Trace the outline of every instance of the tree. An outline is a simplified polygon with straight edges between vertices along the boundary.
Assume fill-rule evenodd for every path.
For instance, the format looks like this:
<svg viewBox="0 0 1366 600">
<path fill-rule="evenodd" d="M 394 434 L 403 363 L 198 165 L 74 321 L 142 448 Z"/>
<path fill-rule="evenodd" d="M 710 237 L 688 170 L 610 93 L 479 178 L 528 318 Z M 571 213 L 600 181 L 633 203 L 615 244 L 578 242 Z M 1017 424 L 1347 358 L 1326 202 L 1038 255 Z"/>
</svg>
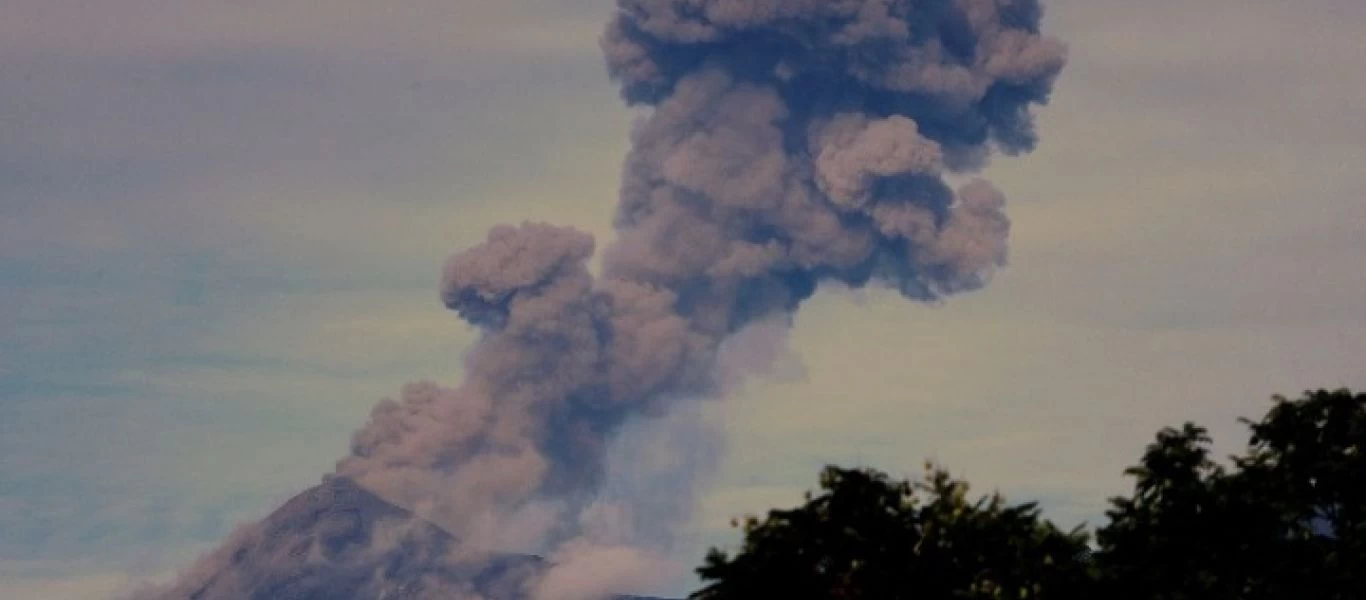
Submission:
<svg viewBox="0 0 1366 600">
<path fill-rule="evenodd" d="M 1097 559 L 1107 597 L 1123 600 L 1311 599 L 1342 600 L 1366 598 L 1366 408 L 1366 395 L 1321 390 L 1292 401 L 1279 396 L 1261 421 L 1242 420 L 1252 432 L 1244 453 L 1231 458 L 1232 469 L 1220 468 L 1209 459 L 1209 440 L 1204 429 L 1188 423 L 1181 430 L 1165 429 L 1129 473 L 1136 481 L 1130 497 L 1113 499 L 1108 524 L 1097 532 Z"/>
<path fill-rule="evenodd" d="M 699 573 L 708 584 L 692 598 L 708 600 L 775 598 L 794 599 L 886 600 L 928 598 L 1065 600 L 1085 598 L 1087 537 L 1079 531 L 1064 532 L 1041 518 L 1035 504 L 1008 505 L 998 493 L 969 502 L 967 484 L 927 465 L 927 476 L 921 482 L 895 481 L 874 470 L 827 467 L 820 478 L 821 493 L 795 509 L 771 511 L 764 520 L 749 518 L 744 525 L 744 549 L 734 557 L 713 549 Z"/>
<path fill-rule="evenodd" d="M 1161 430 L 1135 466 L 1126 471 L 1135 485 L 1128 496 L 1114 498 L 1092 549 L 1082 530 L 1063 531 L 1041 517 L 1035 504 L 1008 505 L 998 493 L 969 502 L 968 484 L 932 467 L 920 482 L 896 481 L 874 470 L 827 467 L 820 480 L 820 493 L 796 508 L 745 520 L 743 547 L 733 556 L 714 549 L 699 570 L 706 586 L 692 596 L 697 600 L 962 598 L 966 599 L 1247 600 L 1360 600 L 1366 597 L 1366 395 L 1320 390 L 1294 400 L 1278 397 L 1261 421 L 1242 420 L 1251 432 L 1246 449 L 1222 465 L 1211 457 L 1209 432 L 1195 423 Z"/>
</svg>

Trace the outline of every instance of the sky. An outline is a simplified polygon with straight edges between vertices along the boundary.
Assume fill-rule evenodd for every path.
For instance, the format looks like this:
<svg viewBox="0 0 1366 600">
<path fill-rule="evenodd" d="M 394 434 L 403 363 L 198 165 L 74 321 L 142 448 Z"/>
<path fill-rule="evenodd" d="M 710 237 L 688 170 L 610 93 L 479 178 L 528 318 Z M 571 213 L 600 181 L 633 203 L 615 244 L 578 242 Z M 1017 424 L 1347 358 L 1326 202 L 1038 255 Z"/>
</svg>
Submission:
<svg viewBox="0 0 1366 600">
<path fill-rule="evenodd" d="M 0 598 L 43 600 L 103 597 L 141 578 L 164 578 L 241 522 L 258 517 L 329 470 L 374 403 L 415 379 L 459 382 L 462 357 L 478 334 L 440 306 L 436 285 L 446 256 L 479 242 L 492 224 L 530 219 L 572 225 L 607 240 L 634 111 L 622 106 L 602 64 L 596 40 L 613 7 L 610 0 L 221 1 L 217 2 L 10 0 L 0 23 L 0 344 Z M 1270 395 L 1320 387 L 1366 387 L 1366 144 L 1358 100 L 1366 95 L 1366 5 L 1356 0 L 1046 1 L 1045 30 L 1069 45 L 1069 61 L 1050 105 L 1038 112 L 1039 148 L 1031 155 L 996 158 L 984 174 L 1007 194 L 1013 223 L 1010 264 L 984 289 L 930 306 L 905 303 L 893 291 L 824 289 L 799 314 L 783 366 L 706 409 L 727 431 L 721 467 L 704 492 L 695 525 L 699 543 L 733 543 L 730 518 L 798 501 L 824 463 L 861 464 L 908 476 L 932 458 L 985 490 L 1043 503 L 1049 515 L 1066 525 L 1100 520 L 1106 497 L 1126 490 L 1122 473 L 1161 426 L 1193 420 L 1209 426 L 1224 451 L 1243 442 L 1236 417 L 1260 415 Z"/>
</svg>

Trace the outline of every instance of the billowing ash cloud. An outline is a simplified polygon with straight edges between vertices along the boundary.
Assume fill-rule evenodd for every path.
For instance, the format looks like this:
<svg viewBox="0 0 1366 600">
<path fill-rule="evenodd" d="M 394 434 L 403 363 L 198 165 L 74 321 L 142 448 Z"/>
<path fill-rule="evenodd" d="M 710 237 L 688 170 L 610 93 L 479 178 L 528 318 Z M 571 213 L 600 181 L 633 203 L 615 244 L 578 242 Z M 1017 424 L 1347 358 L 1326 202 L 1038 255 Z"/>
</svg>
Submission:
<svg viewBox="0 0 1366 600">
<path fill-rule="evenodd" d="M 467 359 L 466 380 L 455 389 L 421 382 L 377 406 L 336 471 L 438 523 L 469 547 L 556 553 L 594 544 L 597 555 L 612 556 L 611 548 L 632 543 L 629 535 L 604 537 L 585 524 L 606 510 L 598 499 L 607 442 L 631 418 L 664 414 L 677 402 L 719 394 L 718 350 L 725 339 L 750 324 L 784 319 L 824 281 L 890 286 L 911 300 L 928 301 L 979 287 L 1007 258 L 1004 195 L 979 179 L 954 190 L 945 177 L 979 170 L 993 149 L 1015 155 L 1036 144 L 1030 107 L 1045 102 L 1065 59 L 1062 44 L 1039 34 L 1041 11 L 1037 0 L 621 0 L 601 44 L 626 102 L 653 108 L 635 129 L 625 165 L 614 242 L 605 248 L 602 276 L 594 278 L 587 268 L 595 240 L 576 230 L 535 223 L 495 228 L 484 243 L 455 256 L 446 264 L 441 293 L 445 304 L 484 332 Z M 626 530 L 634 526 L 628 510 L 613 513 Z M 571 574 L 555 573 L 546 582 L 576 580 Z"/>
</svg>

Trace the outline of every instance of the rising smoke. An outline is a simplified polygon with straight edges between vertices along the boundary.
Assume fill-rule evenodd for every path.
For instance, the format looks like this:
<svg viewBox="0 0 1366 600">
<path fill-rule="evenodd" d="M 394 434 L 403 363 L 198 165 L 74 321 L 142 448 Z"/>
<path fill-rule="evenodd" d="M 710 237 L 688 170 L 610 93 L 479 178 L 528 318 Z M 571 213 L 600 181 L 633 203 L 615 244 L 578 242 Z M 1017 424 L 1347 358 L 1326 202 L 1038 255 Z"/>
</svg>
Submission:
<svg viewBox="0 0 1366 600">
<path fill-rule="evenodd" d="M 1029 151 L 1036 144 L 1030 106 L 1045 103 L 1065 58 L 1062 44 L 1039 33 L 1041 10 L 1037 0 L 622 0 L 601 42 L 609 68 L 627 103 L 651 108 L 634 129 L 616 216 L 617 239 L 604 248 L 602 274 L 595 278 L 587 268 L 596 242 L 584 232 L 538 223 L 495 227 L 484 243 L 449 259 L 440 294 L 446 305 L 483 331 L 458 388 L 418 382 L 377 406 L 336 471 L 441 525 L 471 550 L 542 552 L 564 563 L 632 563 L 619 552 L 639 542 L 630 531 L 652 528 L 629 506 L 600 500 L 609 443 L 633 419 L 670 414 L 693 399 L 720 396 L 726 387 L 717 362 L 722 343 L 754 323 L 783 324 L 822 281 L 890 286 L 910 300 L 929 301 L 981 286 L 1006 260 L 1005 196 L 981 179 L 953 189 L 945 179 L 982 168 L 993 148 L 1009 155 Z M 571 572 L 553 572 L 538 584 L 541 598 L 591 596 Z"/>
</svg>

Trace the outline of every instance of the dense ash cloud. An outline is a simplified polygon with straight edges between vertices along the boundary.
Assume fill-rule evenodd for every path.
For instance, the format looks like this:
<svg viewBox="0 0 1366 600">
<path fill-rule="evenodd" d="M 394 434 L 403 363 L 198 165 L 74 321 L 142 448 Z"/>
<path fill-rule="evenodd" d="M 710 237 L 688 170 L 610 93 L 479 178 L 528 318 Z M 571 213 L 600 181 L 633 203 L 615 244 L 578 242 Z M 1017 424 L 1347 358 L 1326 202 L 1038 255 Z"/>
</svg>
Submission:
<svg viewBox="0 0 1366 600">
<path fill-rule="evenodd" d="M 443 526 L 471 550 L 540 552 L 575 564 L 575 555 L 611 556 L 639 542 L 640 532 L 658 533 L 677 523 L 629 502 L 608 506 L 598 499 L 606 447 L 628 419 L 664 415 L 680 402 L 719 395 L 725 386 L 716 360 L 723 341 L 754 323 L 784 322 L 822 281 L 890 286 L 909 299 L 927 301 L 979 287 L 1006 259 L 1007 221 L 1002 193 L 981 179 L 954 189 L 945 177 L 974 172 L 995 149 L 1010 154 L 1028 151 L 1036 144 L 1030 106 L 1044 103 L 1064 62 L 1063 45 L 1039 33 L 1040 8 L 1036 0 L 621 0 L 601 44 L 626 102 L 651 108 L 635 129 L 624 171 L 616 223 L 617 239 L 605 248 L 601 276 L 589 275 L 594 239 L 571 229 L 536 223 L 496 227 L 484 242 L 447 262 L 440 293 L 445 304 L 484 333 L 466 359 L 466 378 L 457 388 L 418 382 L 375 408 L 337 472 Z M 557 572 L 536 588 L 541 597 L 556 598 L 553 581 L 583 581 L 574 573 Z M 610 527 L 590 515 L 612 514 Z"/>
<path fill-rule="evenodd" d="M 558 531 L 600 482 L 603 449 L 625 418 L 665 411 L 670 403 L 717 391 L 716 351 L 723 340 L 753 322 L 794 310 L 823 280 L 890 285 L 912 299 L 927 300 L 978 287 L 1005 261 L 1008 226 L 1002 193 L 979 179 L 954 191 L 944 177 L 977 169 L 994 147 L 1010 154 L 1031 149 L 1035 140 L 1029 106 L 1044 102 L 1064 61 L 1062 44 L 1040 35 L 1038 2 L 993 0 L 623 0 L 602 41 L 610 70 L 628 102 L 654 108 L 636 127 L 625 167 L 616 225 L 619 238 L 605 249 L 603 275 L 595 281 L 585 268 L 594 244 L 586 234 L 542 224 L 496 228 L 484 244 L 451 258 L 442 284 L 445 303 L 486 332 L 468 359 L 466 381 L 455 390 L 421 385 L 378 407 L 338 470 L 414 506 L 462 534 L 482 522 L 556 538 L 577 532 Z"/>
</svg>

